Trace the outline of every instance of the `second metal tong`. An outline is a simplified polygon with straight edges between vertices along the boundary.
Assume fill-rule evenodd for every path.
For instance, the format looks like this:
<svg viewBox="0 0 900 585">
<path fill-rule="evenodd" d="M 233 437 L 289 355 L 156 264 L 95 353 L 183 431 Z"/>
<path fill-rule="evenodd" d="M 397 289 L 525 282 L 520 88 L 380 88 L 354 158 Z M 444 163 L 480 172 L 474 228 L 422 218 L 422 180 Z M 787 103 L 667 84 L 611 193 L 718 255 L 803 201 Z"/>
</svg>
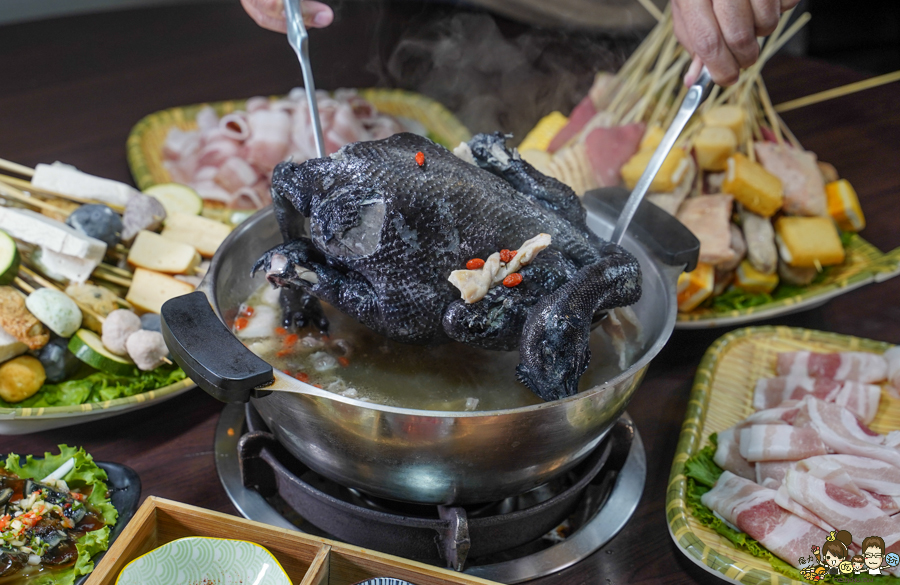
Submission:
<svg viewBox="0 0 900 585">
<path fill-rule="evenodd" d="M 288 39 L 300 62 L 313 130 L 317 154 L 319 158 L 326 156 L 321 123 L 316 96 L 316 91 L 309 56 L 309 36 L 303 21 L 300 5 L 301 0 L 284 0 L 287 25 L 287 33 Z"/>
</svg>

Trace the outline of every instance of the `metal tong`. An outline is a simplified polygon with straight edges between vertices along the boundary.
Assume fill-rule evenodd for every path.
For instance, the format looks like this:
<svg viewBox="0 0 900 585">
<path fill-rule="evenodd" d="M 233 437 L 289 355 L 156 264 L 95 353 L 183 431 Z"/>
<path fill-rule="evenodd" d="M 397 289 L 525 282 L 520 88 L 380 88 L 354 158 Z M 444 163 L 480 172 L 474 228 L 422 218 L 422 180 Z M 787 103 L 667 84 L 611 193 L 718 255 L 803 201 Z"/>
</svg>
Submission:
<svg viewBox="0 0 900 585">
<path fill-rule="evenodd" d="M 610 241 L 615 244 L 620 244 L 625 232 L 645 195 L 667 156 L 674 146 L 684 128 L 699 106 L 710 94 L 713 84 L 708 69 L 704 65 L 697 80 L 689 89 L 670 127 L 666 132 L 622 210 L 617 221 Z"/>
<path fill-rule="evenodd" d="M 314 134 L 317 156 L 321 158 L 326 156 L 321 123 L 316 96 L 315 84 L 309 59 L 308 42 L 308 33 L 303 22 L 300 6 L 300 0 L 284 0 L 287 24 L 287 34 L 289 42 L 300 61 Z"/>
</svg>

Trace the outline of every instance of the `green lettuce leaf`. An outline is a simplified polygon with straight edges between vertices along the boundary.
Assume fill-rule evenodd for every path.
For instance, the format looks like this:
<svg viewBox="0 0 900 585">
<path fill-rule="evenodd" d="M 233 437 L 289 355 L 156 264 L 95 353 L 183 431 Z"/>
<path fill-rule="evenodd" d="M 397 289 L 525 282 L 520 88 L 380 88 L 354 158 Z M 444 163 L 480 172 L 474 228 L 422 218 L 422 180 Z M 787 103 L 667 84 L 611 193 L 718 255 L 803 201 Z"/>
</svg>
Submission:
<svg viewBox="0 0 900 585">
<path fill-rule="evenodd" d="M 159 367 L 153 370 L 140 373 L 134 376 L 120 376 L 92 370 L 83 377 L 66 381 L 56 384 L 47 384 L 33 396 L 19 403 L 8 403 L 0 399 L 0 406 L 9 408 L 22 407 L 39 408 L 43 407 L 70 406 L 87 403 L 102 402 L 118 398 L 127 397 L 173 384 L 186 378 L 186 374 L 178 367 Z"/>
<path fill-rule="evenodd" d="M 10 454 L 2 465 L 5 470 L 23 478 L 31 478 L 39 481 L 57 469 L 72 457 L 76 465 L 63 478 L 71 489 L 79 488 L 84 493 L 90 492 L 85 502 L 100 514 L 106 526 L 101 529 L 87 533 L 75 542 L 79 555 L 75 565 L 62 570 L 45 573 L 27 581 L 28 585 L 72 585 L 76 578 L 93 570 L 92 557 L 99 552 L 106 550 L 109 544 L 110 527 L 116 523 L 118 513 L 108 498 L 107 473 L 95 463 L 92 457 L 82 449 L 59 444 L 59 454 L 45 453 L 43 459 L 36 459 L 28 454 L 23 465 L 19 455 Z"/>
</svg>

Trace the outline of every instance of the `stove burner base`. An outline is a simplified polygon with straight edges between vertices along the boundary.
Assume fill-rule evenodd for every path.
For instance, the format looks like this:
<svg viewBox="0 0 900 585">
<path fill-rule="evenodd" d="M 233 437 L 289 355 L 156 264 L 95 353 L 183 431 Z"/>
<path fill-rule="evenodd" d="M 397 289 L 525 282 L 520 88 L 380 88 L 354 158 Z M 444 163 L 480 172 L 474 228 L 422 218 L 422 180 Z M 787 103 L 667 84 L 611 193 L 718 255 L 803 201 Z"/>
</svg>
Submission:
<svg viewBox="0 0 900 585">
<path fill-rule="evenodd" d="M 568 498 L 572 502 L 556 506 L 557 514 L 569 517 L 566 521 L 574 530 L 570 535 L 554 537 L 555 543 L 539 536 L 547 530 L 533 527 L 538 537 L 507 551 L 484 550 L 475 558 L 468 554 L 468 525 L 491 526 L 497 513 L 511 515 L 527 513 L 537 518 L 538 525 L 554 527 L 552 501 L 545 501 L 540 489 L 481 509 L 438 508 L 433 520 L 417 520 L 431 537 L 420 535 L 411 540 L 412 552 L 383 551 L 438 564 L 441 559 L 433 558 L 441 546 L 445 564 L 458 569 L 467 563 L 466 574 L 505 583 L 517 583 L 559 571 L 589 556 L 616 535 L 636 509 L 646 478 L 645 452 L 638 432 L 626 413 L 610 434 L 626 440 L 603 442 L 581 467 L 586 475 L 576 480 L 566 493 L 578 488 L 580 493 Z M 405 513 L 403 504 L 376 499 L 338 486 L 341 501 L 320 492 L 322 482 L 312 478 L 311 487 L 282 467 L 270 451 L 257 458 L 261 450 L 277 451 L 258 430 L 242 438 L 248 421 L 244 405 L 227 405 L 220 417 L 216 432 L 215 449 L 218 475 L 231 501 L 245 518 L 338 540 L 350 540 L 325 532 L 314 524 L 329 527 L 327 517 L 336 533 L 341 522 L 335 522 L 320 510 L 309 512 L 310 519 L 303 518 L 297 510 L 307 510 L 308 491 L 318 499 L 330 500 L 341 508 L 363 508 L 363 513 L 375 519 Z M 275 492 L 273 480 L 265 481 L 270 487 L 261 487 L 265 497 L 256 489 L 245 487 L 241 467 L 258 464 L 266 469 L 248 470 L 250 477 L 279 475 L 278 481 L 301 485 L 300 496 L 296 495 L 295 486 L 283 497 Z M 538 497 L 537 502 L 525 503 L 523 513 L 503 510 L 511 501 Z M 243 464 L 239 452 L 239 441 L 244 451 Z M 522 532 L 506 527 L 507 532 Z M 450 530 L 440 530 L 446 524 Z M 257 426 L 255 419 L 250 429 Z"/>
</svg>

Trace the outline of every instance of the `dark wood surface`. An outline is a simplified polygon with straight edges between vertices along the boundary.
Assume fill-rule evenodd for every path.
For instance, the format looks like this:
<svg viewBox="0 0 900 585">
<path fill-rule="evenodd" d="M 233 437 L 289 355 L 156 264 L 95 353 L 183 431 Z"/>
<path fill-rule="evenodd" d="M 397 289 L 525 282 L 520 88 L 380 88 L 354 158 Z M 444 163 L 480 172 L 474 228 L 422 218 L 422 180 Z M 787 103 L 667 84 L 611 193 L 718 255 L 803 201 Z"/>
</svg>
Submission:
<svg viewBox="0 0 900 585">
<path fill-rule="evenodd" d="M 300 70 L 283 36 L 258 29 L 236 4 L 213 4 L 128 11 L 0 27 L 0 156 L 28 165 L 62 160 L 99 175 L 130 182 L 124 147 L 130 128 L 144 115 L 164 108 L 204 101 L 283 93 L 300 83 Z M 608 39 L 571 31 L 537 31 L 502 20 L 496 28 L 487 17 L 446 6 L 403 2 L 385 6 L 369 3 L 342 3 L 334 27 L 312 33 L 314 65 L 320 88 L 390 85 L 419 89 L 453 107 L 473 129 L 522 132 L 552 108 L 568 110 L 590 84 L 593 69 L 614 66 L 638 38 Z M 727 330 L 677 331 L 654 363 L 628 408 L 643 437 L 649 465 L 646 489 L 632 522 L 599 553 L 542 583 L 711 583 L 718 581 L 685 558 L 672 543 L 665 524 L 665 488 L 694 372 L 706 348 Z M 212 436 L 222 405 L 200 391 L 193 391 L 164 404 L 108 420 L 30 435 L 0 437 L 0 452 L 39 453 L 61 443 L 82 445 L 98 459 L 125 463 L 140 473 L 145 493 L 225 512 L 235 513 L 216 477 Z M 895 84 L 788 113 L 783 117 L 804 145 L 837 168 L 858 190 L 869 224 L 862 236 L 884 251 L 900 246 L 900 109 L 900 85 Z M 774 322 L 900 343 L 900 278 L 854 291 L 820 308 Z M 775 103 L 864 78 L 856 72 L 812 60 L 779 58 L 766 68 L 765 77 Z M 444 50 L 431 66 L 424 50 Z M 444 44 L 426 42 L 440 34 Z"/>
</svg>

